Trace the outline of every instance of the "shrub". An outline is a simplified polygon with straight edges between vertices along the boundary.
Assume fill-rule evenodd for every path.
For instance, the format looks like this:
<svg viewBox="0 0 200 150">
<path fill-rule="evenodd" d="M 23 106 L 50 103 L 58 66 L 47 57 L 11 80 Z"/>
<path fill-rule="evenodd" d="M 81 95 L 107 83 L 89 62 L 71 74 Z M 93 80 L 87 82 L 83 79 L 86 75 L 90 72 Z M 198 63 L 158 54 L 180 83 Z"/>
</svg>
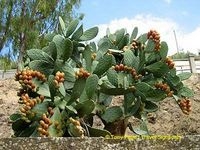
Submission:
<svg viewBox="0 0 200 150">
<path fill-rule="evenodd" d="M 14 131 L 14 136 L 39 136 L 46 137 L 71 136 L 80 137 L 89 136 L 93 137 L 110 135 L 124 135 L 127 127 L 137 134 L 149 134 L 146 124 L 146 118 L 147 114 L 158 110 L 158 103 L 167 97 L 173 97 L 185 114 L 189 114 L 191 110 L 191 104 L 189 98 L 193 96 L 193 92 L 181 82 L 190 77 L 191 73 L 182 73 L 177 75 L 173 60 L 167 57 L 168 47 L 166 42 L 160 42 L 160 36 L 157 31 L 152 30 L 147 33 L 138 36 L 138 29 L 136 26 L 130 36 L 125 29 L 117 30 L 114 34 L 109 33 L 99 40 L 97 44 L 93 42 L 85 42 L 94 38 L 98 32 L 98 28 L 94 27 L 84 31 L 82 25 L 78 26 L 78 20 L 74 20 L 66 27 L 61 18 L 59 18 L 62 30 L 62 34 L 49 34 L 45 37 L 49 42 L 47 46 L 41 49 L 31 49 L 27 51 L 27 59 L 24 63 L 22 70 L 16 73 L 16 80 L 21 84 L 21 88 L 18 93 L 19 98 L 20 108 L 18 112 L 9 117 L 13 121 L 12 128 Z M 123 103 L 119 106 L 111 106 L 114 95 L 123 95 Z M 141 125 L 137 128 L 128 122 L 130 117 L 135 117 L 141 119 Z M 102 121 L 104 125 L 103 129 L 94 128 L 94 115 Z"/>
</svg>

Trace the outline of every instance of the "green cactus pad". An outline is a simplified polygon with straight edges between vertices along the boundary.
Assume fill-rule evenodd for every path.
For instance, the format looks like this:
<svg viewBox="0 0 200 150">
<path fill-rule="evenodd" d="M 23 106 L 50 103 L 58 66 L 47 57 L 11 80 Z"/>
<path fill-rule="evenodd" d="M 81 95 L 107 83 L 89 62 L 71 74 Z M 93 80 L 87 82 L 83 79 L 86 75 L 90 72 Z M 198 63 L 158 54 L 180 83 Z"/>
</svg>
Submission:
<svg viewBox="0 0 200 150">
<path fill-rule="evenodd" d="M 130 50 L 126 50 L 124 54 L 124 64 L 128 66 L 133 67 L 137 70 L 138 68 L 139 62 L 139 58 L 135 56 L 133 52 Z"/>
<path fill-rule="evenodd" d="M 98 75 L 99 76 L 103 75 L 112 65 L 112 55 L 104 55 L 104 57 L 103 58 L 99 60 L 99 62 L 96 67 L 93 73 Z"/>
<path fill-rule="evenodd" d="M 124 94 L 124 99 L 123 104 L 124 108 L 124 112 L 126 116 L 132 116 L 137 112 L 140 107 L 141 102 L 140 99 L 137 99 L 134 94 L 130 92 L 131 93 Z"/>
<path fill-rule="evenodd" d="M 74 33 L 71 38 L 74 40 L 79 40 L 80 38 L 83 34 L 83 25 L 80 25 L 80 26 Z"/>
<path fill-rule="evenodd" d="M 191 77 L 192 73 L 186 72 L 182 72 L 184 73 L 181 73 L 177 75 L 180 79 L 182 81 L 187 79 Z"/>
<path fill-rule="evenodd" d="M 65 39 L 65 48 L 63 50 L 63 59 L 64 61 L 68 60 L 71 56 L 73 51 L 73 44 L 71 40 L 69 39 Z"/>
<path fill-rule="evenodd" d="M 21 115 L 17 113 L 13 114 L 8 118 L 12 121 L 15 121 L 21 118 Z"/>
<path fill-rule="evenodd" d="M 161 43 L 161 47 L 159 53 L 160 51 L 160 55 L 162 59 L 165 59 L 167 57 L 168 51 L 168 46 L 166 42 L 162 41 Z"/>
<path fill-rule="evenodd" d="M 48 97 L 50 97 L 50 92 L 48 83 L 44 82 L 46 83 L 42 83 L 37 80 L 33 80 L 33 82 L 36 86 L 37 91 L 36 92 L 41 95 Z"/>
<path fill-rule="evenodd" d="M 125 33 L 125 28 L 124 30 L 123 28 L 115 32 L 116 39 L 115 40 L 117 46 L 123 38 Z"/>
<path fill-rule="evenodd" d="M 46 61 L 52 65 L 54 64 L 54 60 L 50 55 L 43 51 L 39 49 L 31 49 L 27 51 L 27 53 L 28 57 L 32 60 L 41 60 Z"/>
<path fill-rule="evenodd" d="M 158 110 L 158 106 L 154 103 L 150 101 L 146 101 L 145 104 L 144 111 L 149 112 L 154 112 Z"/>
<path fill-rule="evenodd" d="M 136 38 L 138 33 L 138 27 L 135 27 L 132 32 L 130 39 L 130 42 Z"/>
<path fill-rule="evenodd" d="M 92 27 L 94 28 L 91 28 L 85 31 L 84 32 L 83 34 L 80 38 L 81 41 L 87 41 L 92 39 L 95 38 L 98 32 L 98 28 L 96 27 Z"/>
<path fill-rule="evenodd" d="M 155 49 L 155 42 L 153 40 L 149 39 L 145 48 L 145 51 L 150 52 L 154 51 Z"/>
<path fill-rule="evenodd" d="M 153 73 L 155 76 L 161 76 L 165 74 L 169 71 L 169 68 L 166 63 L 159 61 L 160 62 L 156 62 L 150 65 L 146 66 L 146 70 Z"/>
<path fill-rule="evenodd" d="M 75 101 L 76 101 L 77 98 L 79 98 L 84 90 L 86 82 L 86 79 L 81 78 L 76 80 L 72 91 L 71 98 L 68 102 L 68 106 L 69 105 Z"/>
<path fill-rule="evenodd" d="M 111 137 L 111 133 L 108 131 L 103 129 L 99 129 L 91 127 L 88 125 L 87 124 L 87 128 L 89 132 L 89 136 L 92 137 Z"/>
<path fill-rule="evenodd" d="M 79 23 L 79 21 L 80 20 L 76 19 L 72 21 L 71 21 L 68 26 L 66 31 L 66 35 L 64 36 L 68 37 L 75 31 Z"/>
<path fill-rule="evenodd" d="M 129 42 L 129 34 L 125 34 L 121 41 L 120 40 L 119 44 L 117 44 L 118 49 L 121 50 L 125 47 L 123 46 L 126 46 Z"/>
<path fill-rule="evenodd" d="M 76 111 L 77 110 L 79 117 L 84 117 L 82 116 L 88 115 L 94 110 L 95 106 L 95 105 L 94 101 L 90 100 L 85 100 L 87 101 L 84 101 L 80 103 L 78 103 L 75 107 Z"/>
<path fill-rule="evenodd" d="M 87 78 L 85 86 L 86 93 L 89 99 L 91 99 L 95 92 L 96 92 L 98 84 L 99 79 L 97 75 L 95 74 L 93 74 Z"/>
<path fill-rule="evenodd" d="M 52 57 L 54 61 L 56 60 L 57 56 L 57 51 L 55 42 L 51 41 L 47 47 L 44 48 L 46 49 L 41 49 L 48 54 L 48 55 Z"/>
<path fill-rule="evenodd" d="M 107 72 L 107 77 L 110 83 L 116 87 L 118 87 L 118 76 L 117 72 L 113 69 L 109 69 Z"/>
<path fill-rule="evenodd" d="M 39 71 L 47 76 L 53 73 L 54 67 L 54 65 L 49 64 L 49 62 L 42 60 L 33 60 L 35 61 L 31 61 L 29 64 L 29 66 L 31 69 Z"/>
<path fill-rule="evenodd" d="M 107 122 L 107 123 L 116 121 L 117 120 L 121 117 L 122 117 L 123 113 L 122 109 L 120 108 L 122 107 L 116 106 L 112 106 L 114 107 L 110 107 L 107 109 L 106 110 L 101 116 L 101 118 Z"/>
<path fill-rule="evenodd" d="M 54 97 L 56 94 L 56 89 L 54 81 L 54 75 L 50 75 L 48 79 L 49 90 L 51 98 L 54 99 Z"/>
<path fill-rule="evenodd" d="M 65 30 L 66 30 L 65 24 L 62 18 L 59 16 L 59 23 L 61 27 L 61 29 L 63 33 L 64 34 L 65 34 Z"/>
<path fill-rule="evenodd" d="M 189 88 L 185 86 L 183 86 L 178 92 L 179 97 L 180 96 L 187 97 L 193 97 L 194 95 L 194 91 Z"/>
<path fill-rule="evenodd" d="M 49 102 L 48 101 L 44 101 L 46 102 L 39 103 L 32 108 L 31 111 L 31 112 L 35 114 L 35 116 L 31 119 L 34 120 L 39 120 L 43 114 L 47 112 L 47 109 L 49 105 Z"/>
<path fill-rule="evenodd" d="M 83 58 L 84 58 L 86 63 L 86 67 L 85 67 L 88 72 L 92 72 L 91 71 L 92 67 L 91 69 L 92 65 L 92 59 L 91 55 L 92 57 L 92 52 L 90 47 L 88 46 L 86 46 L 85 50 L 83 52 Z"/>
<path fill-rule="evenodd" d="M 61 119 L 61 114 L 59 110 L 59 108 L 55 107 L 53 110 L 54 113 L 53 116 L 52 115 L 50 119 L 52 123 L 49 127 L 47 131 L 48 131 L 50 137 L 59 137 L 63 135 L 63 133 L 62 128 L 64 124 L 61 122 L 62 117 Z M 55 125 L 55 122 L 59 123 L 57 124 L 59 125 Z"/>
<path fill-rule="evenodd" d="M 32 136 L 32 135 L 36 129 L 38 125 L 36 122 L 30 123 L 28 123 L 23 120 L 19 120 L 21 119 L 18 120 L 13 123 L 12 129 L 15 131 L 14 134 L 15 136 L 20 137 L 28 137 Z"/>
</svg>

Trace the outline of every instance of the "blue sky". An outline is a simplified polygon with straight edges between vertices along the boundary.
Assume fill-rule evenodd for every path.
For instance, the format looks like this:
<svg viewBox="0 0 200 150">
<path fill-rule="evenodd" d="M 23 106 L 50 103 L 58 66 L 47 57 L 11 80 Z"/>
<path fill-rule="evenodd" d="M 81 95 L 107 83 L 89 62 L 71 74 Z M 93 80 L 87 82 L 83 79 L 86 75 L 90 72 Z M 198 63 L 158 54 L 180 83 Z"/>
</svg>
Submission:
<svg viewBox="0 0 200 150">
<path fill-rule="evenodd" d="M 190 51 L 197 54 L 200 50 L 200 0 L 82 0 L 80 8 L 76 11 L 86 14 L 82 22 L 85 28 L 89 28 L 95 26 L 99 26 L 99 33 L 96 39 L 97 40 L 106 34 L 106 29 L 109 28 L 113 32 L 121 28 L 126 28 L 127 32 L 131 33 L 133 28 L 136 26 L 139 28 L 139 33 L 145 33 L 152 29 L 157 30 L 161 35 L 161 40 L 168 42 L 169 52 L 169 56 L 177 52 L 176 44 L 174 35 L 174 31 L 176 32 L 178 43 L 178 50 Z"/>
<path fill-rule="evenodd" d="M 100 29 L 100 35 L 104 35 L 104 33 L 107 27 L 114 31 L 122 27 L 127 28 L 127 31 L 131 31 L 134 26 L 138 26 L 139 29 L 141 29 L 141 32 L 146 32 L 150 29 L 154 28 L 155 29 L 160 30 L 161 36 L 163 36 L 163 40 L 167 41 L 170 49 L 171 54 L 175 52 L 175 48 L 176 46 L 174 41 L 172 41 L 172 37 L 174 39 L 173 31 L 176 31 L 178 42 L 179 49 L 182 49 L 186 51 L 191 51 L 195 53 L 200 49 L 200 32 L 200 0 L 144 0 L 86 0 L 82 0 L 81 6 L 78 11 L 85 14 L 84 18 L 83 23 L 86 28 L 92 27 L 97 25 Z"/>
<path fill-rule="evenodd" d="M 126 17 L 131 18 L 138 14 L 150 14 L 154 16 L 166 18 L 171 18 L 171 19 L 176 21 L 185 27 L 186 30 L 190 31 L 196 27 L 198 25 L 200 25 L 200 11 L 199 13 L 200 5 L 200 1 L 198 0 L 149 0 L 151 1 L 143 0 L 82 0 L 82 4 L 79 10 L 79 12 L 83 12 L 85 14 L 84 23 L 85 25 L 90 26 L 94 26 L 94 25 L 107 23 L 112 20 L 114 19 L 118 19 Z"/>
</svg>

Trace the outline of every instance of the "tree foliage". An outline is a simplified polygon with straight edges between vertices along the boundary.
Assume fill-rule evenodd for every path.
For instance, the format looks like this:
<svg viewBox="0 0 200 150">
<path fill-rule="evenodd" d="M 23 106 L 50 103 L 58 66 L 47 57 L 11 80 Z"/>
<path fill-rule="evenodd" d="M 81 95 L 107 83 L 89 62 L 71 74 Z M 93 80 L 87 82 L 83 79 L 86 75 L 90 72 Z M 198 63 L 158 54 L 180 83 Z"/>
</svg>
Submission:
<svg viewBox="0 0 200 150">
<path fill-rule="evenodd" d="M 45 33 L 53 31 L 56 29 L 59 29 L 57 25 L 58 23 L 58 16 L 61 16 L 66 23 L 71 21 L 71 18 L 75 17 L 76 15 L 74 11 L 80 4 L 80 0 L 28 0 L 30 1 L 22 0 L 1 0 L 0 3 L 0 42 L 0 51 L 5 47 L 11 45 L 14 52 L 19 53 L 21 57 L 25 54 L 25 50 L 38 46 L 43 46 L 44 42 L 43 38 Z"/>
<path fill-rule="evenodd" d="M 186 52 L 180 52 L 175 54 L 171 56 L 173 59 L 182 59 L 187 58 L 191 55 L 196 56 L 196 55 L 188 51 Z"/>
</svg>

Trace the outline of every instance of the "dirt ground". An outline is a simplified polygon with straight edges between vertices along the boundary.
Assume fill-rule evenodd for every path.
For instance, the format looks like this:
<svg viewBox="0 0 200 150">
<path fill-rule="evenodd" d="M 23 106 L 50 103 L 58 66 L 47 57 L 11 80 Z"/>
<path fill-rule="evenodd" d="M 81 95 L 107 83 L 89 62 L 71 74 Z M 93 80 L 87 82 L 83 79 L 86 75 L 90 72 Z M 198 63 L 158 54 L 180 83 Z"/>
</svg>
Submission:
<svg viewBox="0 0 200 150">
<path fill-rule="evenodd" d="M 164 101 L 160 102 L 160 108 L 158 112 L 152 113 L 149 117 L 148 127 L 150 131 L 151 134 L 164 135 L 185 135 L 200 134 L 200 74 L 196 74 L 186 81 L 184 82 L 191 88 L 192 88 L 195 93 L 195 96 L 191 99 L 192 103 L 192 111 L 190 115 L 184 115 L 177 104 L 176 103 L 172 98 L 166 98 Z M 12 135 L 11 123 L 9 121 L 9 116 L 17 110 L 18 106 L 18 102 L 17 91 L 20 86 L 17 82 L 14 81 L 14 79 L 7 79 L 3 80 L 0 80 L 0 138 L 9 137 Z M 130 134 L 130 130 L 127 130 L 126 134 Z M 133 123 L 136 120 L 132 119 Z"/>
</svg>

